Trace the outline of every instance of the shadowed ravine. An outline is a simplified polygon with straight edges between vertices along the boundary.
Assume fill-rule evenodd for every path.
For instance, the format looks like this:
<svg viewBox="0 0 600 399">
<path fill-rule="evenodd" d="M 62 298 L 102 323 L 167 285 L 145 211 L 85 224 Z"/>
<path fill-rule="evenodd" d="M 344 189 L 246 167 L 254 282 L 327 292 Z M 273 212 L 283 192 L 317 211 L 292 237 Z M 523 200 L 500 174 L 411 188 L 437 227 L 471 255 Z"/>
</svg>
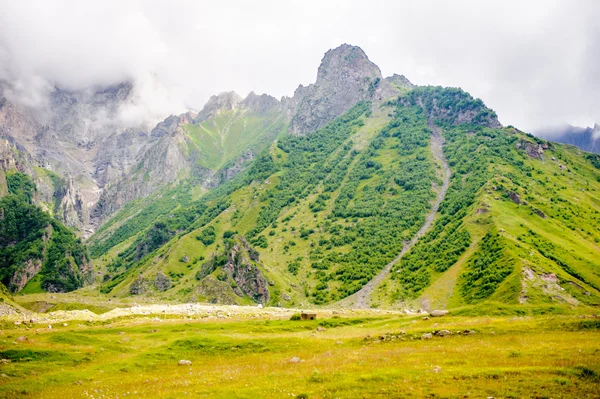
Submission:
<svg viewBox="0 0 600 399">
<path fill-rule="evenodd" d="M 400 260 L 414 245 L 418 240 L 431 226 L 440 205 L 444 199 L 448 188 L 451 173 L 443 153 L 443 144 L 444 140 L 442 136 L 439 128 L 430 122 L 428 126 L 432 129 L 431 144 L 431 148 L 433 156 L 442 165 L 443 175 L 443 183 L 437 194 L 436 200 L 431 210 L 427 215 L 426 220 L 422 227 L 414 236 L 410 242 L 405 243 L 401 252 L 390 262 L 372 279 L 366 284 L 356 293 L 336 303 L 335 306 L 340 306 L 348 308 L 366 308 L 370 307 L 370 297 L 375 288 L 379 286 L 382 282 L 389 274 L 394 264 Z"/>
</svg>

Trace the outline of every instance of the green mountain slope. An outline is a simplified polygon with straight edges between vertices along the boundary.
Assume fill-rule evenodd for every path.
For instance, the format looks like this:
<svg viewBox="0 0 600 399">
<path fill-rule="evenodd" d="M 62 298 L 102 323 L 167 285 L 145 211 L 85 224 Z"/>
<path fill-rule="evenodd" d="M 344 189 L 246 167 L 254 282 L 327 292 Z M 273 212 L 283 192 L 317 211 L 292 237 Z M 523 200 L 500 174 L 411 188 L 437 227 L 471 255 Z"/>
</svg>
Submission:
<svg viewBox="0 0 600 399">
<path fill-rule="evenodd" d="M 162 189 L 144 198 L 140 198 L 128 203 L 113 217 L 103 224 L 89 241 L 91 256 L 97 257 L 149 227 L 157 218 L 178 208 L 187 206 L 210 190 L 232 178 L 247 167 L 255 156 L 259 154 L 275 140 L 286 132 L 287 121 L 277 104 L 259 107 L 255 103 L 266 97 L 276 102 L 274 98 L 250 94 L 246 100 L 233 109 L 217 107 L 209 102 L 206 108 L 210 110 L 209 116 L 200 121 L 181 124 L 176 130 L 178 149 L 189 162 L 187 166 L 181 168 L 181 176 Z M 145 173 L 146 167 L 140 163 L 139 174 Z M 145 162 L 152 164 L 153 160 L 148 158 Z M 231 95 L 235 93 L 225 93 L 220 96 Z"/>
<path fill-rule="evenodd" d="M 225 259 L 232 259 L 229 241 L 234 236 L 243 239 L 245 251 L 255 254 L 252 265 L 267 282 L 269 304 L 293 305 L 334 303 L 357 292 L 390 262 L 423 225 L 441 184 L 441 167 L 431 153 L 432 124 L 437 125 L 445 141 L 443 151 L 452 173 L 451 183 L 430 230 L 394 266 L 391 273 L 369 298 L 370 306 L 453 307 L 491 301 L 513 304 L 599 304 L 600 214 L 598 160 L 571 147 L 549 143 L 511 128 L 500 128 L 494 112 L 459 89 L 416 88 L 394 101 L 378 108 L 362 102 L 330 124 L 307 136 L 285 136 L 264 151 L 246 172 L 204 196 L 155 219 L 147 230 L 140 229 L 115 251 L 102 264 L 107 276 L 101 290 L 112 295 L 146 294 L 176 299 L 247 303 L 258 299 L 257 292 L 240 290 L 233 272 L 228 274 Z"/>
<path fill-rule="evenodd" d="M 227 166 L 228 162 L 234 161 L 248 151 L 259 153 L 271 143 L 279 135 L 284 132 L 287 124 L 284 116 L 279 110 L 275 109 L 262 113 L 253 112 L 246 109 L 224 110 L 214 117 L 197 124 L 188 124 L 183 126 L 188 142 L 189 150 L 198 154 L 197 162 L 200 166 L 210 169 L 217 170 Z"/>
<path fill-rule="evenodd" d="M 81 287 L 91 277 L 91 267 L 85 246 L 76 237 L 73 232 L 32 203 L 35 185 L 27 175 L 12 171 L 6 175 L 8 194 L 0 199 L 0 281 L 12 292 L 37 292 L 41 290 L 53 292 L 71 291 Z"/>
</svg>

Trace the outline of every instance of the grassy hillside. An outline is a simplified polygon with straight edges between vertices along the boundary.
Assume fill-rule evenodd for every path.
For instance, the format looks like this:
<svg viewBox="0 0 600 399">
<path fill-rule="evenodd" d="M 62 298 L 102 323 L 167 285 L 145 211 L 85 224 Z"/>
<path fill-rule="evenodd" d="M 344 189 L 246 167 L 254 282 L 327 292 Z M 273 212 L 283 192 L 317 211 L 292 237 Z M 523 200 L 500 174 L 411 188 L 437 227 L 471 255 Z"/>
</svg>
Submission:
<svg viewBox="0 0 600 399">
<path fill-rule="evenodd" d="M 382 288 L 376 299 L 388 304 L 397 302 L 429 307 L 457 306 L 491 300 L 507 303 L 536 303 L 599 304 L 600 250 L 600 209 L 598 177 L 600 170 L 576 148 L 545 142 L 511 128 L 496 130 L 484 128 L 455 127 L 446 125 L 444 129 L 446 141 L 445 151 L 453 171 L 452 184 L 435 226 L 396 267 L 388 284 Z"/>
<path fill-rule="evenodd" d="M 416 88 L 393 102 L 374 110 L 369 104 L 360 104 L 322 129 L 303 137 L 285 136 L 263 151 L 246 173 L 200 198 L 148 222 L 148 229 L 134 228 L 114 260 L 109 260 L 102 292 L 119 296 L 142 294 L 168 299 L 249 303 L 252 295 L 241 294 L 229 278 L 199 273 L 227 248 L 227 238 L 233 234 L 245 238 L 259 260 L 257 266 L 268 283 L 270 305 L 331 304 L 356 292 L 396 256 L 424 222 L 441 181 L 430 149 L 431 123 L 438 124 L 445 140 L 443 149 L 453 175 L 450 186 L 430 231 L 396 264 L 391 276 L 372 294 L 372 306 L 455 307 L 479 303 L 597 305 L 599 301 L 600 217 L 598 160 L 571 147 L 545 142 L 512 128 L 499 128 L 493 111 L 460 89 Z"/>
<path fill-rule="evenodd" d="M 198 154 L 197 163 L 201 166 L 209 169 L 216 170 L 223 168 L 230 162 L 240 157 L 247 151 L 258 153 L 272 143 L 274 139 L 286 130 L 286 121 L 284 115 L 277 110 L 262 114 L 254 113 L 241 107 L 240 109 L 223 111 L 214 117 L 197 124 L 184 125 L 189 151 Z"/>
</svg>

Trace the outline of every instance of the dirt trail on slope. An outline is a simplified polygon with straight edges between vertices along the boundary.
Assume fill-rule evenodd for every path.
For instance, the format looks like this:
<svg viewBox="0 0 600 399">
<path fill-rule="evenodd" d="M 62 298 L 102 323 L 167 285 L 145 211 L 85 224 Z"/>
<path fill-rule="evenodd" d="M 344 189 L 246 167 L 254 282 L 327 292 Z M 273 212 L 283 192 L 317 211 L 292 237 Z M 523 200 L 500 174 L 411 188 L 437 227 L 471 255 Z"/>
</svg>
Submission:
<svg viewBox="0 0 600 399">
<path fill-rule="evenodd" d="M 379 286 L 382 282 L 389 274 L 392 268 L 414 245 L 423 234 L 430 228 L 441 203 L 444 199 L 448 188 L 451 173 L 442 149 L 444 141 L 439 128 L 430 122 L 428 126 L 432 129 L 431 144 L 432 153 L 434 157 L 442 166 L 444 175 L 442 186 L 437 195 L 436 201 L 427 216 L 425 222 L 419 231 L 415 235 L 410 242 L 404 244 L 402 251 L 382 270 L 356 293 L 342 300 L 335 304 L 337 306 L 353 308 L 369 308 L 369 299 L 375 288 Z"/>
</svg>

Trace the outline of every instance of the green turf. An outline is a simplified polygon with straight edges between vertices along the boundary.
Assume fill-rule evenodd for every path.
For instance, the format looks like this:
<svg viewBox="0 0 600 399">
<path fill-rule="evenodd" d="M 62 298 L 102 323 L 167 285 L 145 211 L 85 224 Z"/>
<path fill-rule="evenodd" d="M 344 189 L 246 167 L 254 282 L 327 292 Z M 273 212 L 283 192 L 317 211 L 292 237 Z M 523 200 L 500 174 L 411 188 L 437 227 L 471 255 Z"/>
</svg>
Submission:
<svg viewBox="0 0 600 399">
<path fill-rule="evenodd" d="M 365 315 L 305 321 L 274 320 L 164 319 L 160 322 L 140 319 L 115 321 L 108 324 L 72 323 L 67 326 L 57 325 L 53 329 L 6 326 L 0 339 L 0 357 L 12 361 L 1 366 L 0 396 L 9 398 L 152 397 L 270 398 L 293 397 L 321 398 L 522 397 L 551 397 L 572 398 L 595 397 L 600 380 L 598 320 L 589 316 L 458 316 L 427 320 L 415 316 Z M 423 340 L 422 334 L 448 329 L 453 335 Z M 192 366 L 177 366 L 178 360 L 191 360 Z M 27 336 L 29 340 L 13 343 L 19 336 Z M 325 329 L 317 332 L 318 325 Z"/>
</svg>

